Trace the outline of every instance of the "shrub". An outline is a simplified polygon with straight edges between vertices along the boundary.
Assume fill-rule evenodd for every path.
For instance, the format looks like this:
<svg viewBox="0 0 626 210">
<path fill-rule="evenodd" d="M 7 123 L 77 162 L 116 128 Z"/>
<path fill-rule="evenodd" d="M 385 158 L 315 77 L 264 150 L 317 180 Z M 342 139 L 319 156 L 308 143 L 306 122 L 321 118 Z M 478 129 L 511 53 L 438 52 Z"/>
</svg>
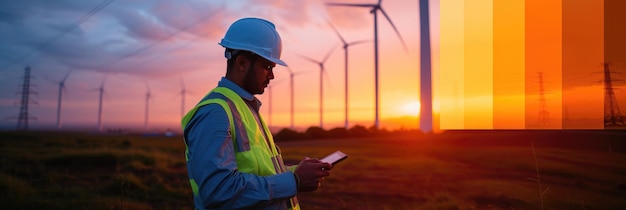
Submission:
<svg viewBox="0 0 626 210">
<path fill-rule="evenodd" d="M 322 128 L 314 126 L 310 127 L 305 131 L 305 132 L 308 137 L 316 139 L 320 139 L 325 138 L 328 136 L 326 131 Z"/>
<path fill-rule="evenodd" d="M 340 128 L 334 128 L 330 130 L 327 132 L 329 137 L 338 138 L 343 138 L 348 137 L 350 136 L 350 132 L 345 128 L 344 128 L 338 127 Z"/>
<path fill-rule="evenodd" d="M 358 137 L 364 137 L 369 135 L 370 133 L 368 129 L 363 126 L 359 125 L 355 125 L 354 127 L 350 128 L 350 131 L 353 136 Z"/>
<path fill-rule="evenodd" d="M 278 141 L 279 141 L 300 140 L 305 138 L 304 134 L 297 132 L 297 131 L 286 128 L 285 128 L 281 130 L 276 134 L 274 135 L 274 139 Z"/>
</svg>

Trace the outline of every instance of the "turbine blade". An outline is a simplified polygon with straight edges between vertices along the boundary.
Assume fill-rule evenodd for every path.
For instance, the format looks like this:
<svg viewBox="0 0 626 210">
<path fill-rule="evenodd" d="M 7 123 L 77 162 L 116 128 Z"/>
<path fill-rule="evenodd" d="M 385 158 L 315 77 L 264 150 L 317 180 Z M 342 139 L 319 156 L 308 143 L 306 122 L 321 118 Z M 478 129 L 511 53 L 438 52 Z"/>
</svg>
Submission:
<svg viewBox="0 0 626 210">
<path fill-rule="evenodd" d="M 322 63 L 326 62 L 329 57 L 336 48 L 336 46 L 334 46 L 326 55 L 322 61 L 321 63 Z"/>
<path fill-rule="evenodd" d="M 299 71 L 294 73 L 294 76 L 300 75 L 313 73 L 317 71 L 310 70 L 308 71 Z"/>
<path fill-rule="evenodd" d="M 347 44 L 349 46 L 361 44 L 371 42 L 371 40 L 361 40 L 357 41 L 351 42 Z"/>
<path fill-rule="evenodd" d="M 321 62 L 311 58 L 307 57 L 303 55 L 298 54 L 299 58 L 300 56 L 301 58 L 316 64 L 322 63 Z"/>
<path fill-rule="evenodd" d="M 404 40 L 396 27 L 382 7 L 381 6 L 380 10 L 385 17 L 388 21 L 396 33 L 397 35 L 400 39 L 404 48 L 405 52 L 408 52 L 408 49 Z"/>
<path fill-rule="evenodd" d="M 383 0 L 378 0 L 378 1 L 377 5 L 381 5 L 382 1 Z"/>
<path fill-rule="evenodd" d="M 102 81 L 101 84 L 100 88 L 103 89 L 105 84 L 106 78 L 106 76 L 105 76 Z"/>
<path fill-rule="evenodd" d="M 307 73 L 311 73 L 310 72 L 304 71 L 300 71 L 293 74 L 295 76 Z"/>
<path fill-rule="evenodd" d="M 61 82 L 65 82 L 68 78 L 72 72 L 74 70 L 72 70 L 68 71 L 68 72 L 64 77 Z"/>
<path fill-rule="evenodd" d="M 150 86 L 148 82 L 149 81 L 145 81 L 145 84 L 148 92 L 152 91 L 151 90 Z"/>
<path fill-rule="evenodd" d="M 194 91 L 189 90 L 185 89 L 185 94 L 188 95 L 196 95 L 196 92 Z"/>
<path fill-rule="evenodd" d="M 57 83 L 57 81 L 56 81 L 45 75 L 41 77 L 48 81 L 52 83 Z M 33 78 L 32 75 L 31 78 Z"/>
<path fill-rule="evenodd" d="M 268 87 L 272 86 L 276 86 L 276 85 L 280 84 L 286 80 L 283 79 L 279 79 L 281 80 L 274 81 L 269 84 Z"/>
<path fill-rule="evenodd" d="M 347 42 L 345 40 L 334 26 L 327 18 L 326 20 L 329 25 L 340 39 L 343 44 L 346 45 L 347 45 Z"/>
<path fill-rule="evenodd" d="M 331 6 L 340 6 L 357 7 L 374 7 L 378 5 L 374 4 L 357 4 L 341 3 L 326 3 L 326 5 Z"/>
</svg>

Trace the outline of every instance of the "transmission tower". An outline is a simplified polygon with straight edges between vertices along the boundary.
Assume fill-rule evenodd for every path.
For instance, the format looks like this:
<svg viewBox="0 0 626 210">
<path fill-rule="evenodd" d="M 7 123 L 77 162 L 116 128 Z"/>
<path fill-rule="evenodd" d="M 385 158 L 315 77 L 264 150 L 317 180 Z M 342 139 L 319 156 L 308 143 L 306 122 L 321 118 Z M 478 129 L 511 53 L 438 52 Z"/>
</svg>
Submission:
<svg viewBox="0 0 626 210">
<path fill-rule="evenodd" d="M 538 72 L 539 90 L 539 113 L 538 111 L 539 125 L 542 127 L 546 127 L 549 123 L 549 113 L 547 109 L 544 86 L 543 78 L 543 74 L 542 72 Z"/>
<path fill-rule="evenodd" d="M 611 72 L 609 68 L 609 63 L 604 63 L 604 88 L 605 92 L 604 99 L 604 126 L 624 126 L 624 118 L 621 114 L 614 92 L 612 84 L 613 80 L 611 78 Z"/>
<path fill-rule="evenodd" d="M 19 93 L 21 94 L 20 111 L 18 117 L 17 130 L 29 130 L 29 119 L 36 120 L 36 118 L 29 115 L 28 108 L 29 104 L 31 103 L 30 98 L 30 94 L 38 94 L 35 92 L 30 90 L 31 85 L 30 80 L 31 82 L 31 69 L 27 66 L 25 69 L 24 77 L 23 78 L 24 80 L 22 85 L 22 89 Z M 36 103 L 35 100 L 31 102 Z"/>
</svg>

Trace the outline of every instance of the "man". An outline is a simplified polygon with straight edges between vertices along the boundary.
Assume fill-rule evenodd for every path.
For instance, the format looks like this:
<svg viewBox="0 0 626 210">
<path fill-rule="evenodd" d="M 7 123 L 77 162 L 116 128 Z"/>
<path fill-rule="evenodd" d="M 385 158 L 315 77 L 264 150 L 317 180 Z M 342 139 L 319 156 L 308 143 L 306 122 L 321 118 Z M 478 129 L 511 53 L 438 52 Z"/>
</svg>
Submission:
<svg viewBox="0 0 626 210">
<path fill-rule="evenodd" d="M 226 48 L 227 67 L 226 74 L 219 82 L 217 87 L 207 94 L 182 120 L 186 149 L 187 166 L 196 209 L 300 209 L 296 197 L 297 192 L 315 191 L 325 176 L 329 176 L 330 164 L 314 159 L 305 158 L 297 166 L 285 167 L 279 148 L 274 144 L 272 135 L 259 114 L 260 101 L 253 95 L 261 94 L 274 77 L 273 70 L 276 64 L 286 66 L 285 62 L 281 60 L 282 42 L 273 24 L 266 20 L 255 18 L 243 18 L 232 24 L 219 44 Z"/>
</svg>

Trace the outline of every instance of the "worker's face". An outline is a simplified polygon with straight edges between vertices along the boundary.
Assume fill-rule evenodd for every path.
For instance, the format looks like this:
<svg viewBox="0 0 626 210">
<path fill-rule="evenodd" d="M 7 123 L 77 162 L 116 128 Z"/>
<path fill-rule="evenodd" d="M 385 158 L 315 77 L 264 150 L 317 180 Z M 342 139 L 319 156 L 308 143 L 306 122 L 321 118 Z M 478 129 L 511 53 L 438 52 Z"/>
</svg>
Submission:
<svg viewBox="0 0 626 210">
<path fill-rule="evenodd" d="M 276 64 L 261 57 L 258 57 L 255 62 L 251 65 L 247 72 L 244 83 L 244 88 L 249 92 L 253 94 L 260 94 L 264 93 L 264 89 L 269 85 L 270 80 L 274 79 L 273 69 Z"/>
</svg>

